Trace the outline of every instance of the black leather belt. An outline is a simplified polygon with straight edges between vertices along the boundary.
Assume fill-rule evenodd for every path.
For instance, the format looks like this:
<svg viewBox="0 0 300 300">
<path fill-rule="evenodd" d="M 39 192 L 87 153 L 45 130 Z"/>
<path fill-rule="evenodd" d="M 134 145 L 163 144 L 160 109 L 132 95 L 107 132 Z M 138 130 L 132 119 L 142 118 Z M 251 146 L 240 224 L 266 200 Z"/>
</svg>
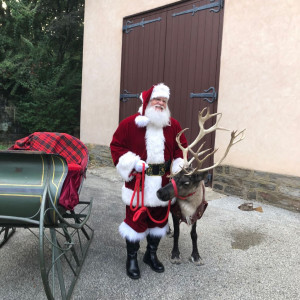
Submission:
<svg viewBox="0 0 300 300">
<path fill-rule="evenodd" d="M 146 175 L 151 176 L 162 176 L 166 173 L 170 171 L 171 160 L 168 160 L 167 162 L 160 164 L 148 164 L 149 167 L 145 170 Z"/>
</svg>

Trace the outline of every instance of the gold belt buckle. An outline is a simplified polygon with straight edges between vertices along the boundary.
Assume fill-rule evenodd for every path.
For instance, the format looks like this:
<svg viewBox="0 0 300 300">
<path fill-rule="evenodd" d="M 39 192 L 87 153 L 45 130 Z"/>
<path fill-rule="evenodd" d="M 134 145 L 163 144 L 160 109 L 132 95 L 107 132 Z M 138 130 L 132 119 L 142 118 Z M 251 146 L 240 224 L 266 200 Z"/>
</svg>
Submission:
<svg viewBox="0 0 300 300">
<path fill-rule="evenodd" d="M 159 168 L 159 175 L 162 176 L 165 174 L 165 165 L 163 164 L 161 164 Z"/>
<path fill-rule="evenodd" d="M 145 172 L 148 176 L 163 176 L 165 173 L 165 165 L 164 163 L 162 164 L 149 164 L 149 166 Z M 157 166 L 158 168 L 158 172 L 157 174 L 153 174 L 154 168 L 154 166 Z"/>
</svg>

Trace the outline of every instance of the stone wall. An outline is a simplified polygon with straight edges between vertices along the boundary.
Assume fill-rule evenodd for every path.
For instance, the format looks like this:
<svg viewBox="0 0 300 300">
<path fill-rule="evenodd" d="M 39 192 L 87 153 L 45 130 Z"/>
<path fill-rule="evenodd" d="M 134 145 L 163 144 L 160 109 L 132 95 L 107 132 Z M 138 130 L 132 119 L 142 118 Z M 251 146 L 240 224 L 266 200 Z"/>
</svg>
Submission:
<svg viewBox="0 0 300 300">
<path fill-rule="evenodd" d="M 213 191 L 227 195 L 234 195 L 249 201 L 258 201 L 267 203 L 290 210 L 300 212 L 300 177 L 290 176 L 247 169 L 238 168 L 226 165 L 221 165 L 214 170 L 213 185 L 212 184 Z M 89 155 L 90 159 L 89 164 L 89 168 L 91 169 L 99 167 L 114 167 L 109 147 L 108 146 L 92 144 L 86 144 L 89 150 Z"/>
<path fill-rule="evenodd" d="M 218 166 L 214 171 L 213 184 L 213 190 L 224 194 L 237 196 L 247 200 L 266 202 L 276 206 L 295 211 L 300 211 L 300 177 L 290 176 L 247 169 L 238 168 L 226 165 Z"/>
<path fill-rule="evenodd" d="M 108 146 L 93 144 L 86 144 L 87 147 L 89 151 L 89 168 L 101 167 L 105 167 L 109 166 L 114 167 L 114 165 L 111 156 L 110 149 Z"/>
</svg>

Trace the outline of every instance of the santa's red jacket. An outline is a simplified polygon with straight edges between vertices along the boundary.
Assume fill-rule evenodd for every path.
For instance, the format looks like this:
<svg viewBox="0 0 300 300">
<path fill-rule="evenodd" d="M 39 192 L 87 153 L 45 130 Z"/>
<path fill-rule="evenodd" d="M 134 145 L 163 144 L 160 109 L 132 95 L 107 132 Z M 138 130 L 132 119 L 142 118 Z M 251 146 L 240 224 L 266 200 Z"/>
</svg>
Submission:
<svg viewBox="0 0 300 300">
<path fill-rule="evenodd" d="M 178 146 L 175 139 L 177 134 L 181 131 L 181 127 L 178 121 L 170 117 L 170 125 L 162 128 L 149 124 L 145 127 L 138 127 L 136 119 L 139 115 L 138 113 L 123 120 L 115 132 L 110 146 L 112 157 L 120 176 L 125 180 L 125 184 L 122 188 L 122 200 L 126 205 L 130 205 L 131 200 L 135 183 L 135 177 L 131 175 L 134 170 L 135 163 L 140 160 L 144 160 L 149 164 L 161 164 L 169 160 L 173 161 L 172 172 L 178 171 L 182 162 L 182 152 Z M 159 200 L 156 195 L 157 190 L 169 182 L 168 173 L 162 176 L 151 176 L 145 175 L 145 184 L 144 205 L 150 207 L 167 206 L 169 202 L 164 202 Z M 181 139 L 181 144 L 187 148 L 187 142 L 183 133 Z M 133 204 L 136 205 L 136 195 Z"/>
</svg>

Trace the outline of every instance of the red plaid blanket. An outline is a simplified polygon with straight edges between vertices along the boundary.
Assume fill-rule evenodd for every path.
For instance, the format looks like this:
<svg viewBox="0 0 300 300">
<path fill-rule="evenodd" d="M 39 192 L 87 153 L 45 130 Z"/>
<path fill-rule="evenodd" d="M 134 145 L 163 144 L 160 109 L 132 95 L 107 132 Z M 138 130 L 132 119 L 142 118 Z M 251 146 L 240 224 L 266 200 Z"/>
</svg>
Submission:
<svg viewBox="0 0 300 300">
<path fill-rule="evenodd" d="M 58 154 L 66 159 L 68 166 L 68 174 L 66 178 L 60 195 L 59 204 L 68 209 L 73 209 L 78 204 L 79 200 L 78 190 L 86 169 L 88 161 L 88 151 L 85 145 L 78 139 L 66 133 L 46 132 L 36 132 L 26 137 L 18 140 L 17 140 L 13 146 L 8 149 L 11 150 L 18 150 L 41 151 L 48 153 Z"/>
<path fill-rule="evenodd" d="M 18 140 L 17 140 L 13 146 L 8 149 L 11 150 L 21 150 L 42 151 L 48 153 L 53 153 L 58 154 L 65 158 L 68 164 L 78 164 L 85 168 L 88 162 L 88 151 L 85 145 L 78 139 L 70 135 L 65 133 L 47 132 L 36 132 L 26 137 Z"/>
</svg>

